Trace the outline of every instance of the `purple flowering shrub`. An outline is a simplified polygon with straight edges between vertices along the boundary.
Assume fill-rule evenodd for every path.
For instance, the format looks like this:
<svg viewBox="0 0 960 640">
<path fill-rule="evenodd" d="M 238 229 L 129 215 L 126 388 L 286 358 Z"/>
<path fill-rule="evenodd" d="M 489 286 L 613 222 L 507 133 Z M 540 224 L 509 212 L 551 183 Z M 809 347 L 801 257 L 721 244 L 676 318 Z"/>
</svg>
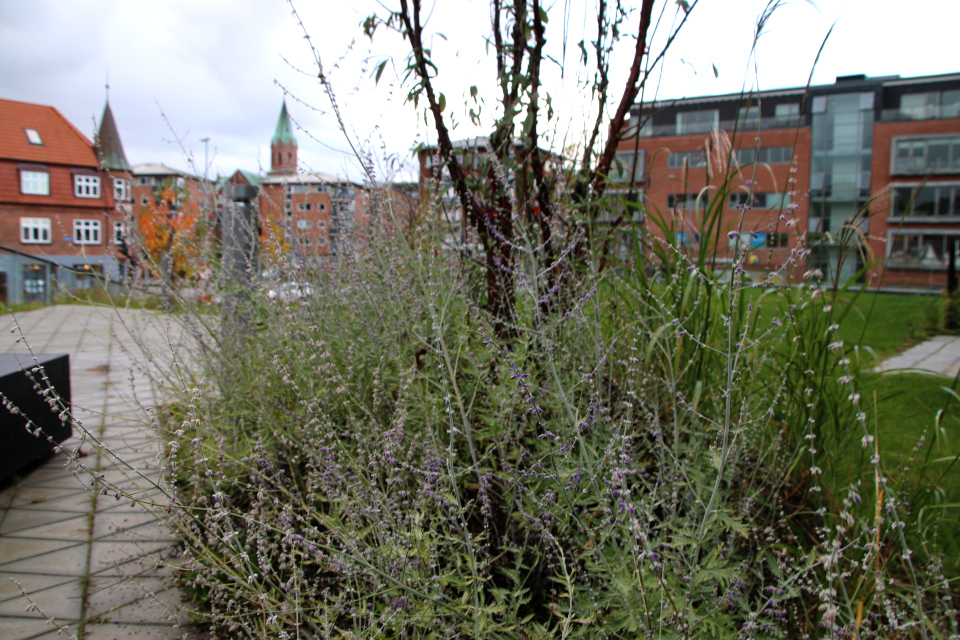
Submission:
<svg viewBox="0 0 960 640">
<path fill-rule="evenodd" d="M 364 254 L 315 272 L 298 271 L 316 294 L 292 304 L 258 301 L 241 349 L 217 353 L 199 365 L 181 399 L 168 407 L 169 447 L 182 507 L 172 513 L 190 561 L 182 575 L 206 623 L 226 637 L 409 638 L 445 637 L 858 638 L 945 636 L 958 631 L 951 583 L 943 575 L 933 541 L 914 537 L 899 477 L 890 477 L 872 460 L 876 445 L 863 430 L 870 409 L 855 396 L 859 372 L 847 346 L 837 344 L 828 288 L 813 277 L 802 290 L 774 290 L 757 297 L 741 281 L 723 283 L 702 263 L 666 258 L 656 279 L 640 266 L 563 280 L 563 291 L 543 291 L 534 249 L 514 271 L 519 295 L 511 341 L 500 340 L 455 257 L 386 240 L 372 242 Z M 866 453 L 856 469 L 835 463 L 834 451 L 859 446 Z M 559 312 L 543 316 L 542 296 L 557 296 Z"/>
</svg>

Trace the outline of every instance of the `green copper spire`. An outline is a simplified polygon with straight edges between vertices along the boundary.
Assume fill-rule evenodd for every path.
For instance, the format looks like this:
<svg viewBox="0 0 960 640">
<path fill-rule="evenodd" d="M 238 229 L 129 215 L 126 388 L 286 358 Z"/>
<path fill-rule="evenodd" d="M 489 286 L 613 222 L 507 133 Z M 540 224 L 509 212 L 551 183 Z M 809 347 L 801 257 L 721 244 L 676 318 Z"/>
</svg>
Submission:
<svg viewBox="0 0 960 640">
<path fill-rule="evenodd" d="M 284 99 L 281 112 L 279 117 L 274 136 L 271 141 L 271 144 L 284 143 L 291 143 L 297 147 L 297 142 L 293 134 L 292 128 Z"/>
</svg>

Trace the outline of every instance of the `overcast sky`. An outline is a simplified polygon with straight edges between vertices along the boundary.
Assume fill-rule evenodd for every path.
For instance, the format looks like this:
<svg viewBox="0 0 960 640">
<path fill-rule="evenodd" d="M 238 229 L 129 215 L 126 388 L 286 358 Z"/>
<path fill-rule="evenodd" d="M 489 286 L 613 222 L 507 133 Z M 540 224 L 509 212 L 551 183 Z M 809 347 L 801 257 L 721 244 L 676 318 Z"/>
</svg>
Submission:
<svg viewBox="0 0 960 640">
<path fill-rule="evenodd" d="M 269 170 L 270 143 L 286 88 L 288 107 L 296 123 L 301 168 L 360 178 L 360 170 L 321 86 L 308 42 L 285 0 L 0 0 L 0 97 L 55 106 L 89 137 L 102 114 L 108 76 L 111 104 L 130 163 L 156 162 L 204 173 L 204 137 L 209 137 L 209 176 L 232 173 L 236 169 Z M 766 0 L 700 0 L 651 86 L 661 99 L 735 92 L 744 86 L 770 89 L 805 85 L 820 45 L 834 21 L 837 25 L 812 76 L 814 84 L 832 84 L 836 76 L 853 74 L 915 76 L 960 72 L 956 41 L 960 0 L 941 0 L 908 3 L 892 0 L 789 0 L 776 12 L 760 39 L 754 63 L 749 56 L 756 22 Z M 400 85 L 406 52 L 398 35 L 379 29 L 372 42 L 363 35 L 361 22 L 370 13 L 384 11 L 377 2 L 362 0 L 294 2 L 331 79 L 339 109 L 351 140 L 375 159 L 380 174 L 389 173 L 392 157 L 409 163 L 412 146 L 435 139 L 419 111 L 403 101 L 408 88 Z M 486 98 L 482 118 L 493 109 L 494 67 L 484 39 L 490 33 L 489 3 L 478 0 L 437 0 L 428 10 L 429 45 L 440 73 L 435 82 L 457 124 L 455 139 L 488 132 L 468 124 L 469 87 L 476 84 Z M 570 144 L 582 136 L 586 97 L 578 41 L 592 39 L 595 19 L 585 19 L 583 7 L 573 6 L 565 18 L 565 2 L 557 0 L 548 6 L 548 52 L 558 62 L 545 64 L 545 87 L 551 94 L 557 115 L 548 131 L 555 148 Z M 634 43 L 625 39 L 614 59 L 611 87 L 618 100 Z M 676 1 L 668 0 L 653 48 L 656 52 L 677 17 Z M 370 73 L 385 58 L 388 62 L 376 87 Z M 622 30 L 635 33 L 639 15 L 630 15 Z"/>
</svg>

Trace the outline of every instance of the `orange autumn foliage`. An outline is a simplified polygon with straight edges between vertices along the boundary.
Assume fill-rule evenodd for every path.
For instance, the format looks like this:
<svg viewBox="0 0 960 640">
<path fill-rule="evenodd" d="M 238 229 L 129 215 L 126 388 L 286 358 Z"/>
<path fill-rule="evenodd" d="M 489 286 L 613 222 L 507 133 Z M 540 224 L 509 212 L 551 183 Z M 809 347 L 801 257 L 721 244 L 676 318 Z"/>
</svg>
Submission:
<svg viewBox="0 0 960 640">
<path fill-rule="evenodd" d="M 148 255 L 147 265 L 153 275 L 159 275 L 159 268 L 164 255 L 169 255 L 172 262 L 172 276 L 181 278 L 190 277 L 196 269 L 200 250 L 199 208 L 196 203 L 187 197 L 187 193 L 171 185 L 164 189 L 158 203 L 153 203 L 141 209 L 139 220 L 140 233 L 143 249 Z"/>
</svg>

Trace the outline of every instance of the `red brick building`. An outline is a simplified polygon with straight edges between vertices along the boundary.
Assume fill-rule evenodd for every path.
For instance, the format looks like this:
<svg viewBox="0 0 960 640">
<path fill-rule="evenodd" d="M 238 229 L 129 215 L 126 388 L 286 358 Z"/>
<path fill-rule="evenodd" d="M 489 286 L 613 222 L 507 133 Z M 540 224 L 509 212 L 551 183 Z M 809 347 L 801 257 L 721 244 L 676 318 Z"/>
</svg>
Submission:
<svg viewBox="0 0 960 640">
<path fill-rule="evenodd" d="M 271 169 L 267 176 L 259 180 L 259 212 L 263 247 L 266 253 L 288 252 L 293 258 L 307 261 L 334 254 L 341 250 L 346 242 L 361 241 L 369 223 L 365 211 L 366 193 L 360 185 L 323 173 L 298 171 L 297 143 L 284 101 L 271 144 Z"/>
<path fill-rule="evenodd" d="M 627 221 L 645 228 L 653 242 L 668 242 L 686 252 L 700 245 L 706 206 L 727 176 L 734 191 L 725 197 L 720 227 L 716 232 L 718 263 L 732 263 L 739 250 L 757 280 L 787 264 L 780 278 L 797 269 L 820 268 L 827 278 L 858 278 L 863 284 L 893 288 L 944 288 L 950 241 L 960 239 L 960 74 L 916 78 L 848 76 L 831 85 L 661 102 L 634 108 L 626 137 L 620 143 L 617 156 L 621 168 L 636 166 L 634 185 L 648 214 L 658 216 L 669 233 L 649 221 Z M 618 169 L 612 177 L 613 189 L 625 190 L 630 171 Z M 721 159 L 732 157 L 735 161 L 729 169 Z M 810 253 L 796 255 L 798 247 Z"/>
<path fill-rule="evenodd" d="M 53 107 L 0 99 L 0 245 L 8 250 L 0 254 L 0 296 L 12 302 L 48 298 L 55 282 L 71 287 L 89 286 L 94 275 L 115 272 L 117 264 L 113 236 L 114 225 L 124 220 L 115 205 L 113 184 L 102 169 L 94 145 Z M 30 255 L 40 260 L 30 261 Z"/>
</svg>

